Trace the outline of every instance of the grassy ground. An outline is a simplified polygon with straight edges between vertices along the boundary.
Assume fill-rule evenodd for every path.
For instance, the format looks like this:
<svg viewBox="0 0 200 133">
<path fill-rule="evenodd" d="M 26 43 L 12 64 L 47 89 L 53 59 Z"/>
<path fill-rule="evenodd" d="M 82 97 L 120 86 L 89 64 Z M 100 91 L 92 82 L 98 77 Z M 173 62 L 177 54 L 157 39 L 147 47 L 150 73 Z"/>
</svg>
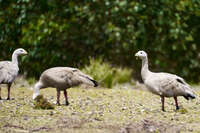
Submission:
<svg viewBox="0 0 200 133">
<path fill-rule="evenodd" d="M 33 109 L 32 91 L 26 87 L 18 87 L 14 86 L 11 91 L 11 97 L 15 99 L 9 101 L 5 100 L 0 101 L 0 132 L 54 132 L 95 133 L 115 133 L 156 132 L 154 133 L 163 132 L 169 133 L 178 132 L 200 132 L 200 103 L 199 98 L 200 92 L 196 90 L 198 97 L 192 101 L 187 101 L 180 96 L 179 101 L 181 107 L 180 111 L 175 111 L 174 102 L 172 98 L 166 100 L 166 112 L 161 112 L 161 105 L 159 97 L 145 91 L 132 89 L 130 86 L 128 89 L 117 89 L 118 87 L 114 89 L 97 89 L 82 87 L 73 88 L 68 90 L 70 106 L 66 106 L 63 104 L 60 106 L 56 106 L 55 110 L 39 110 Z M 41 93 L 47 98 L 49 102 L 54 103 L 56 100 L 56 90 L 52 88 L 41 90 Z M 7 89 L 3 88 L 2 91 L 2 96 L 4 100 L 7 94 Z M 62 93 L 61 103 L 64 103 L 64 98 Z"/>
</svg>

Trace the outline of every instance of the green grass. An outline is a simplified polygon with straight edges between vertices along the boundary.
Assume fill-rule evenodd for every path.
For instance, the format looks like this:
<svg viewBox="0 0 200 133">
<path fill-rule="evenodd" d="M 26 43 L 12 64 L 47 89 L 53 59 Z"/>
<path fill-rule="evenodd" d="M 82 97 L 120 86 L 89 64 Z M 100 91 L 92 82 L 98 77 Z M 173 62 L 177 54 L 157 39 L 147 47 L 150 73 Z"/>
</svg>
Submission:
<svg viewBox="0 0 200 133">
<path fill-rule="evenodd" d="M 146 91 L 129 89 L 101 89 L 87 88 L 89 89 L 77 88 L 69 89 L 68 92 L 70 105 L 66 107 L 63 93 L 61 93 L 61 106 L 55 105 L 55 110 L 42 110 L 34 109 L 34 102 L 32 99 L 32 91 L 26 88 L 12 88 L 11 93 L 11 97 L 16 99 L 10 101 L 4 100 L 0 100 L 0 132 L 56 132 L 93 133 L 114 133 L 127 132 L 131 133 L 138 132 L 164 132 L 168 133 L 179 132 L 183 133 L 186 132 L 193 132 L 195 133 L 200 132 L 200 107 L 199 98 L 200 92 L 195 93 L 198 95 L 197 99 L 191 101 L 187 101 L 181 97 L 178 98 L 181 109 L 177 112 L 175 109 L 173 98 L 166 99 L 166 112 L 161 112 L 161 107 L 160 98 Z M 52 87 L 47 89 L 41 90 L 41 94 L 51 103 L 56 102 L 56 90 Z M 6 99 L 7 89 L 2 88 L 2 98 Z"/>
</svg>

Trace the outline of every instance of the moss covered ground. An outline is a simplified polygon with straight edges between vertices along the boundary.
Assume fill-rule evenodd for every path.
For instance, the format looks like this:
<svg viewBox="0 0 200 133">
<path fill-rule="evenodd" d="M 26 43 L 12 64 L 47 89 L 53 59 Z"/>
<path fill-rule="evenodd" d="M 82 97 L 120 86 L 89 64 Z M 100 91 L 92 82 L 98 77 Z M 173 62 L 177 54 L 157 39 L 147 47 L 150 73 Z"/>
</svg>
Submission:
<svg viewBox="0 0 200 133">
<path fill-rule="evenodd" d="M 65 107 L 64 102 L 65 104 L 63 93 L 61 95 L 61 106 L 55 105 L 55 109 L 50 110 L 34 109 L 34 102 L 32 99 L 32 91 L 27 87 L 18 87 L 14 86 L 11 91 L 12 100 L 9 101 L 5 100 L 0 100 L 0 132 L 43 132 L 52 132 L 57 133 L 61 132 L 78 133 L 119 133 L 152 132 L 156 133 L 163 132 L 169 133 L 178 132 L 184 133 L 187 132 L 195 133 L 200 132 L 200 92 L 196 86 L 197 99 L 191 101 L 187 101 L 181 97 L 178 98 L 181 109 L 177 112 L 175 109 L 173 98 L 166 98 L 166 112 L 161 112 L 161 107 L 160 98 L 146 91 L 142 90 L 142 87 L 135 86 L 133 87 L 130 86 L 125 89 L 121 89 L 117 87 L 113 89 L 96 88 L 80 87 L 69 89 L 68 92 L 70 105 Z M 51 103 L 55 103 L 56 99 L 56 90 L 53 88 L 49 88 L 41 90 L 41 94 Z M 2 98 L 6 100 L 7 90 L 4 86 L 2 89 Z M 132 89 L 137 88 L 139 89 Z"/>
</svg>

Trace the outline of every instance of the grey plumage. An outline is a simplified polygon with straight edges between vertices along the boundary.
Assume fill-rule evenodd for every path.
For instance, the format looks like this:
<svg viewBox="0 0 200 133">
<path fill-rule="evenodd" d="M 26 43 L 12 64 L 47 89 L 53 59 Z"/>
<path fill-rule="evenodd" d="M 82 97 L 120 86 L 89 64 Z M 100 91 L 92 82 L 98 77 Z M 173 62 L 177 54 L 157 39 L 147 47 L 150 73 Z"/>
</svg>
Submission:
<svg viewBox="0 0 200 133">
<path fill-rule="evenodd" d="M 95 87 L 99 85 L 98 84 L 97 82 L 93 80 L 93 78 L 85 74 L 78 69 L 74 68 L 66 67 L 56 67 L 48 69 L 41 74 L 39 81 L 35 84 L 33 98 L 34 99 L 39 95 L 40 91 L 40 89 L 50 87 L 56 88 L 57 90 L 57 104 L 60 105 L 59 101 L 60 95 L 60 91 L 64 91 L 64 93 L 66 101 L 66 105 L 70 104 L 68 102 L 67 93 L 66 89 L 82 84 L 87 84 Z"/>
<path fill-rule="evenodd" d="M 135 55 L 138 59 L 138 57 L 142 60 L 142 64 L 141 75 L 145 85 L 147 86 L 148 90 L 154 94 L 158 95 L 161 97 L 162 105 L 162 109 L 164 112 L 164 98 L 167 97 L 174 97 L 176 105 L 176 109 L 179 109 L 177 98 L 177 96 L 182 96 L 189 100 L 190 98 L 194 100 L 195 96 L 192 90 L 188 84 L 184 81 L 184 79 L 178 76 L 173 74 L 160 72 L 160 73 L 151 72 L 148 67 L 148 60 L 146 52 L 142 51 L 140 51 L 135 54 Z"/>
<path fill-rule="evenodd" d="M 19 69 L 18 64 L 18 56 L 20 55 L 24 55 L 28 53 L 24 50 L 25 49 L 20 48 L 16 50 L 15 50 L 12 55 L 12 61 L 1 61 L 0 64 L 0 84 L 8 84 L 8 96 L 7 98 L 9 101 L 10 97 L 10 88 L 13 82 L 16 78 L 18 74 Z M 1 98 L 1 87 L 0 89 L 0 100 Z"/>
</svg>

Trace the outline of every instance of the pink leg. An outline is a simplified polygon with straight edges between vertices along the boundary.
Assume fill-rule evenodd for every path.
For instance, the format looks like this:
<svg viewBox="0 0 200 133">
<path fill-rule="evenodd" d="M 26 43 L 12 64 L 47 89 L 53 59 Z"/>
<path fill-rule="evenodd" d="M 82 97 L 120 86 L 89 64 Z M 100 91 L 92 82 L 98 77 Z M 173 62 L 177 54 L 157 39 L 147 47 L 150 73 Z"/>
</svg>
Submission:
<svg viewBox="0 0 200 133">
<path fill-rule="evenodd" d="M 61 106 L 60 105 L 60 89 L 57 89 L 57 105 Z"/>
<path fill-rule="evenodd" d="M 64 90 L 64 94 L 66 103 L 66 105 L 69 105 L 68 99 L 67 92 L 68 91 Z"/>
<path fill-rule="evenodd" d="M 176 106 L 176 110 L 178 110 L 179 109 L 177 97 L 174 97 L 175 102 Z"/>
<path fill-rule="evenodd" d="M 8 84 L 8 93 L 7 100 L 10 100 L 10 92 L 11 84 Z"/>
<path fill-rule="evenodd" d="M 164 106 L 165 99 L 164 96 L 161 96 L 162 107 L 162 111 L 165 111 Z"/>
</svg>

